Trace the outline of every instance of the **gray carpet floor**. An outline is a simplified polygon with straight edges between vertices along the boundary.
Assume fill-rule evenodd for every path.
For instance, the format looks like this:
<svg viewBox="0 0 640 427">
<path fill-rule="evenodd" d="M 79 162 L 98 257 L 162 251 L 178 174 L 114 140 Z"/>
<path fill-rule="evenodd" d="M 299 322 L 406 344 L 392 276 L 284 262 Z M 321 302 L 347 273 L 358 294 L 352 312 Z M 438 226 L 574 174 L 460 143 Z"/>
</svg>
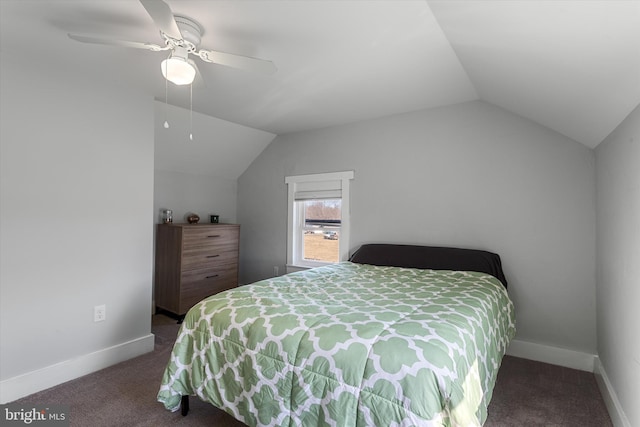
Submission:
<svg viewBox="0 0 640 427">
<path fill-rule="evenodd" d="M 206 426 L 239 427 L 245 426 L 222 411 L 193 397 L 190 400 L 190 411 L 187 417 L 167 411 L 155 400 L 164 367 L 169 359 L 171 348 L 179 327 L 173 319 L 157 314 L 153 321 L 153 332 L 156 336 L 155 351 L 100 371 L 20 399 L 15 403 L 32 404 L 61 404 L 70 406 L 70 426 L 86 427 L 117 426 Z M 598 427 L 612 426 L 593 374 L 577 370 L 506 356 L 503 360 L 489 410 L 489 415 L 485 427 L 553 426 Z"/>
</svg>

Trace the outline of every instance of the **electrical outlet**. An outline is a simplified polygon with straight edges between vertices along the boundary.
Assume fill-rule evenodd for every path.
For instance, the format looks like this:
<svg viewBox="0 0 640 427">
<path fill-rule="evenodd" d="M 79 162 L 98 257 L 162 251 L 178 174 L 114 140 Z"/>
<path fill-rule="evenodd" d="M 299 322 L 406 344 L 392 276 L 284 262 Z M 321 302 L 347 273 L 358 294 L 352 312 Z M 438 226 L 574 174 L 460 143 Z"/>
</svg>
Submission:
<svg viewBox="0 0 640 427">
<path fill-rule="evenodd" d="M 278 266 L 274 266 L 273 269 L 273 276 L 275 277 L 279 275 L 279 268 Z"/>
<path fill-rule="evenodd" d="M 105 321 L 106 319 L 106 305 L 99 305 L 94 307 L 94 322 L 98 322 Z"/>
</svg>

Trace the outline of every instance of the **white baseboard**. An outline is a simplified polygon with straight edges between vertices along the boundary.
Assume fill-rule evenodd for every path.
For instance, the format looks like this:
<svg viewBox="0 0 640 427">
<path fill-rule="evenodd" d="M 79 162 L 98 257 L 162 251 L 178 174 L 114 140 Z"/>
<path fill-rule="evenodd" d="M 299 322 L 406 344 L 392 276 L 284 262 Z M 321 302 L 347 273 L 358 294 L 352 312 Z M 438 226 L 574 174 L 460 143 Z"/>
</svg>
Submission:
<svg viewBox="0 0 640 427">
<path fill-rule="evenodd" d="M 513 356 L 580 370 L 594 372 L 594 365 L 595 355 L 567 349 L 518 340 L 513 340 L 507 350 L 507 354 Z"/>
<path fill-rule="evenodd" d="M 571 368 L 595 373 L 594 374 L 599 388 L 613 424 L 616 427 L 632 427 L 618 399 L 614 389 L 607 376 L 598 356 L 591 354 L 555 347 L 518 340 L 513 340 L 507 350 L 507 354 L 513 356 Z"/>
<path fill-rule="evenodd" d="M 599 357 L 596 356 L 594 366 L 594 374 L 604 401 L 613 424 L 616 427 L 632 427 L 620 403 L 616 394 L 600 361 Z"/>
<path fill-rule="evenodd" d="M 0 382 L 0 404 L 4 404 L 54 386 L 105 368 L 140 355 L 153 351 L 154 347 L 154 334 L 149 334 L 143 337 L 123 343 L 69 360 L 7 379 Z"/>
</svg>

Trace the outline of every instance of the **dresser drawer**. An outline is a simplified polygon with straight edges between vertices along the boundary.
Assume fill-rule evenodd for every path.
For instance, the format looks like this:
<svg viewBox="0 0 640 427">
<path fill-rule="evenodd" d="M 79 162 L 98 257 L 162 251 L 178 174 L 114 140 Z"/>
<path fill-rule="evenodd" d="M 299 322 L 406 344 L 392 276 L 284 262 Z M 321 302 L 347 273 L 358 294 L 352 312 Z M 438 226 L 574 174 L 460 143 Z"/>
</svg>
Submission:
<svg viewBox="0 0 640 427">
<path fill-rule="evenodd" d="M 225 264 L 217 264 L 209 266 L 209 267 L 183 271 L 181 275 L 181 281 L 183 285 L 187 285 L 193 282 L 199 282 L 220 277 L 232 277 L 237 281 L 237 261 L 233 260 Z"/>
<path fill-rule="evenodd" d="M 238 252 L 237 246 L 233 245 L 213 248 L 195 248 L 183 251 L 182 270 L 190 270 L 209 267 L 214 265 L 227 264 L 230 262 L 237 262 Z"/>
<path fill-rule="evenodd" d="M 185 251 L 192 250 L 196 248 L 206 248 L 220 246 L 237 246 L 239 232 L 237 228 L 215 227 L 196 227 L 190 228 L 185 228 L 183 232 L 183 250 Z"/>
<path fill-rule="evenodd" d="M 225 290 L 233 288 L 237 286 L 237 264 L 229 264 L 228 266 L 224 266 L 208 269 L 193 270 L 182 274 L 182 285 L 180 299 L 180 311 L 184 313 L 195 304 L 207 297 Z"/>
</svg>

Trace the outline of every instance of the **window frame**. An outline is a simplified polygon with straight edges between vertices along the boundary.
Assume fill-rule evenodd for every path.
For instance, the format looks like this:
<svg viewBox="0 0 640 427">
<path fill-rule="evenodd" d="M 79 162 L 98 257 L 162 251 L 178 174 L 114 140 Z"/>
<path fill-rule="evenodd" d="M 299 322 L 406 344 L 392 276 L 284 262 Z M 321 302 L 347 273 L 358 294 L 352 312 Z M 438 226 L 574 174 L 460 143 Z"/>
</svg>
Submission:
<svg viewBox="0 0 640 427">
<path fill-rule="evenodd" d="M 304 223 L 304 209 L 295 209 L 296 195 L 299 191 L 315 192 L 340 192 L 340 197 L 331 197 L 341 199 L 341 218 L 338 262 L 347 260 L 349 253 L 350 219 L 350 182 L 354 177 L 354 171 L 337 172 L 290 176 L 285 177 L 288 195 L 287 200 L 288 205 L 287 218 L 287 272 L 291 271 L 333 264 L 329 262 L 304 260 L 302 243 Z M 317 200 L 311 197 L 307 200 Z"/>
</svg>

